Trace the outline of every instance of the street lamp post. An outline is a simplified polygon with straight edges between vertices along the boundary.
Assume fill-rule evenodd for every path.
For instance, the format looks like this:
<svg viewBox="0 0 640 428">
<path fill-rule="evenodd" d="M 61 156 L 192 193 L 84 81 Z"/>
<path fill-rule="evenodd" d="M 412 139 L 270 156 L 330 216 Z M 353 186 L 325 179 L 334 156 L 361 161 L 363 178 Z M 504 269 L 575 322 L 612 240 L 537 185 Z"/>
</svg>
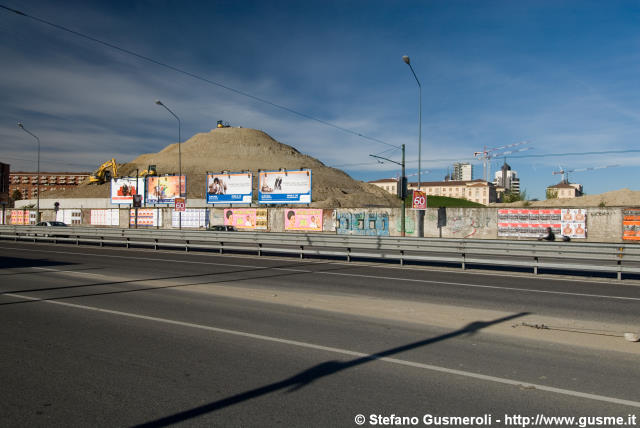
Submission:
<svg viewBox="0 0 640 428">
<path fill-rule="evenodd" d="M 164 104 L 160 100 L 156 100 L 155 103 L 160 106 L 164 107 L 167 111 L 177 119 L 178 123 L 178 137 L 179 159 L 179 189 L 180 197 L 182 197 L 182 184 L 181 161 L 181 122 L 178 116 Z M 181 211 L 179 211 L 179 229 L 181 229 Z M 186 187 L 185 190 L 186 193 Z"/>
<path fill-rule="evenodd" d="M 37 206 L 36 223 L 39 223 L 41 219 L 40 216 L 40 141 L 38 137 L 34 134 L 27 130 L 21 122 L 18 122 L 17 126 L 30 135 L 34 137 L 37 141 Z"/>
<path fill-rule="evenodd" d="M 421 85 L 418 79 L 416 74 L 411 65 L 409 56 L 406 55 L 402 57 L 404 62 L 408 65 L 418 85 L 419 91 L 419 133 L 418 162 L 418 190 L 421 191 L 421 114 L 422 106 Z M 420 209 L 418 216 L 418 236 L 423 236 L 423 223 L 424 211 Z"/>
</svg>

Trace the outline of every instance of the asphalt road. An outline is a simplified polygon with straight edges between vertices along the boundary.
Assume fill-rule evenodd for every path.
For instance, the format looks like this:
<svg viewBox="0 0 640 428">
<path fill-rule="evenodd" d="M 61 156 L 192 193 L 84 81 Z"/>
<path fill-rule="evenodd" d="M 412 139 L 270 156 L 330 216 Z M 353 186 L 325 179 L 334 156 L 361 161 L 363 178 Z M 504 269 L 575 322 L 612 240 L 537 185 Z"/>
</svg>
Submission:
<svg viewBox="0 0 640 428">
<path fill-rule="evenodd" d="M 243 256 L 226 256 L 3 242 L 0 253 L 0 426 L 261 426 L 356 426 L 355 417 L 362 414 L 368 427 L 378 419 L 371 415 L 416 417 L 408 426 L 424 426 L 424 414 L 453 417 L 490 415 L 491 426 L 524 426 L 524 417 L 555 416 L 582 417 L 621 417 L 640 416 L 639 354 L 568 345 L 490 333 L 491 325 L 514 323 L 526 314 L 632 325 L 639 324 L 640 288 L 634 283 L 620 283 L 428 269 L 403 269 L 386 266 Z M 295 292 L 349 299 L 360 298 L 364 307 L 370 301 L 404 301 L 456 307 L 462 313 L 477 310 L 502 311 L 507 316 L 478 320 L 456 328 L 386 319 L 354 307 L 354 311 L 331 311 L 238 296 L 232 297 L 206 292 L 215 286 L 242 292 L 251 289 L 277 294 Z"/>
</svg>

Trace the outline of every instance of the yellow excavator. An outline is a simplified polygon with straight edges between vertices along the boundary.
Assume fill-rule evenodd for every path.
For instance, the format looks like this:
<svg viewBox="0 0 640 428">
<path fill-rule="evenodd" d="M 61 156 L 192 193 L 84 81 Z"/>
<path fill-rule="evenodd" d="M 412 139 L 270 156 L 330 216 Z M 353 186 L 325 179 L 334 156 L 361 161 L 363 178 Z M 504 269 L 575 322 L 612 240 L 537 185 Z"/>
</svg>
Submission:
<svg viewBox="0 0 640 428">
<path fill-rule="evenodd" d="M 114 157 L 112 159 L 102 164 L 94 173 L 89 176 L 89 184 L 103 184 L 110 181 L 113 178 L 117 178 L 117 165 Z"/>
<path fill-rule="evenodd" d="M 156 165 L 150 165 L 147 167 L 149 168 L 138 173 L 138 177 L 156 176 L 157 174 L 157 170 Z"/>
<path fill-rule="evenodd" d="M 225 128 L 230 127 L 229 123 L 227 122 L 223 122 L 222 120 L 218 120 L 217 123 L 216 127 L 219 128 Z"/>
</svg>

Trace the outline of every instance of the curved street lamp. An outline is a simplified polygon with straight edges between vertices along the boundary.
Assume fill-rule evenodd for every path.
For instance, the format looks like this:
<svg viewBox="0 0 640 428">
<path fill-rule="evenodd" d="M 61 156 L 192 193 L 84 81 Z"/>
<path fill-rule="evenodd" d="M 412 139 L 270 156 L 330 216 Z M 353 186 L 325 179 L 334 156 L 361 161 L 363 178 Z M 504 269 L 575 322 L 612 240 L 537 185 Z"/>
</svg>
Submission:
<svg viewBox="0 0 640 428">
<path fill-rule="evenodd" d="M 179 186 L 178 184 L 180 196 L 182 197 L 182 184 L 181 161 L 181 122 L 178 116 L 164 104 L 160 100 L 156 100 L 155 103 L 160 106 L 165 108 L 168 112 L 176 118 L 178 122 L 178 137 L 179 159 Z M 181 211 L 179 211 L 179 229 L 181 229 Z M 185 192 L 186 194 L 186 187 Z"/>
<path fill-rule="evenodd" d="M 422 108 L 421 95 L 421 85 L 411 65 L 409 56 L 406 55 L 402 57 L 404 62 L 408 65 L 411 70 L 418 85 L 419 89 L 419 152 L 418 175 L 418 190 L 420 190 L 421 184 L 421 112 Z"/>
<path fill-rule="evenodd" d="M 37 148 L 38 146 L 37 153 L 37 207 L 36 224 L 40 222 L 41 218 L 40 217 L 40 141 L 38 137 L 34 134 L 26 129 L 22 123 L 18 121 L 17 126 L 30 135 L 34 137 L 37 141 Z"/>
</svg>

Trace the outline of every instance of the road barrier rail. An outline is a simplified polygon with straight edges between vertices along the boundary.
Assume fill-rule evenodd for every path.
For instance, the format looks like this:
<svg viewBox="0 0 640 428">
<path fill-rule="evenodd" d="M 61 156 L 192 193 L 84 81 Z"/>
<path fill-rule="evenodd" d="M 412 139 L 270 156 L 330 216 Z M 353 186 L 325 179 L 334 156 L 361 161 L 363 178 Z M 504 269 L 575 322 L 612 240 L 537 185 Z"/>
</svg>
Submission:
<svg viewBox="0 0 640 428">
<path fill-rule="evenodd" d="M 402 264 L 409 262 L 448 264 L 458 265 L 463 269 L 473 265 L 498 266 L 506 268 L 530 269 L 537 275 L 540 269 L 585 272 L 613 273 L 620 281 L 625 274 L 640 274 L 640 245 L 636 244 L 561 242 L 552 242 L 528 240 L 483 240 L 364 236 L 309 233 L 232 232 L 193 230 L 137 229 L 124 229 L 81 227 L 0 226 L 0 239 L 4 240 L 82 244 L 87 244 L 134 247 L 166 248 L 207 251 L 253 253 L 259 256 L 266 254 L 287 254 L 299 257 L 312 256 L 343 258 L 348 261 L 356 259 L 369 259 L 388 260 Z"/>
</svg>

